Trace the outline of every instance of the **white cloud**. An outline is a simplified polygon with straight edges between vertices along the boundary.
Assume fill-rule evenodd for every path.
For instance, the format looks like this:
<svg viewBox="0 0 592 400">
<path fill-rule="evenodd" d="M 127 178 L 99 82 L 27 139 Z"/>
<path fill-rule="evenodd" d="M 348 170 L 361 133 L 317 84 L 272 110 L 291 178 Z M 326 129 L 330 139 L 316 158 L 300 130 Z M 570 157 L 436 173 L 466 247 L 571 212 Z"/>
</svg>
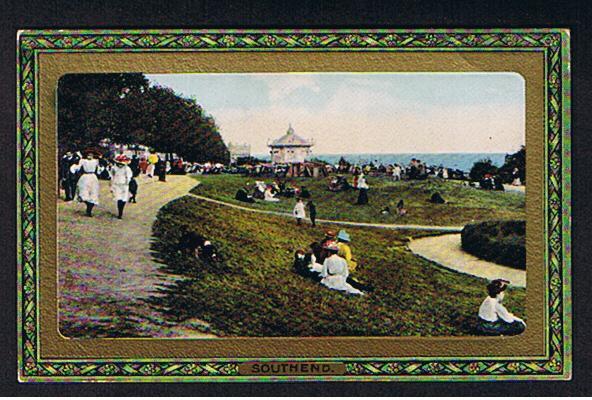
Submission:
<svg viewBox="0 0 592 400">
<path fill-rule="evenodd" d="M 259 77 L 255 76 L 255 78 L 263 81 L 267 83 L 269 91 L 269 98 L 271 102 L 277 102 L 286 98 L 294 92 L 302 88 L 310 90 L 315 93 L 319 93 L 321 89 L 314 76 L 303 74 L 284 74 L 280 75 L 267 75 Z"/>
</svg>

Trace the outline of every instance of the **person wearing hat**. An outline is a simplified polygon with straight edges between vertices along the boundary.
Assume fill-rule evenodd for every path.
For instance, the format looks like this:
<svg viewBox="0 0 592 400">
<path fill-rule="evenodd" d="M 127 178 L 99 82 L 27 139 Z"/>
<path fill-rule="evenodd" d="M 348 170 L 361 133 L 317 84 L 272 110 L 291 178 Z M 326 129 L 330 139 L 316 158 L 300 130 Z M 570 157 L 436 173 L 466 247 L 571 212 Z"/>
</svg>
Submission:
<svg viewBox="0 0 592 400">
<path fill-rule="evenodd" d="M 84 158 L 80 160 L 79 164 L 72 166 L 71 171 L 75 173 L 80 173 L 81 175 L 77 182 L 76 197 L 79 201 L 86 203 L 86 214 L 88 217 L 92 217 L 92 210 L 94 206 L 99 204 L 99 183 L 97 175 L 99 163 L 97 158 L 100 154 L 99 152 L 93 149 L 87 149 L 83 152 Z"/>
<path fill-rule="evenodd" d="M 116 156 L 114 160 L 115 164 L 112 166 L 110 171 L 111 175 L 111 191 L 117 203 L 118 213 L 118 219 L 122 219 L 124 208 L 129 198 L 129 186 L 134 174 L 128 165 L 131 160 L 123 154 L 120 155 Z"/>
<path fill-rule="evenodd" d="M 335 241 L 337 233 L 333 229 L 329 229 L 325 231 L 325 237 L 317 245 L 313 250 L 316 260 L 319 264 L 323 264 L 324 261 L 329 255 L 325 248 L 326 243 Z"/>
<path fill-rule="evenodd" d="M 359 192 L 358 194 L 357 205 L 363 205 L 368 204 L 368 194 L 367 194 L 369 187 L 363 175 L 361 175 L 358 181 L 358 186 Z"/>
<path fill-rule="evenodd" d="M 479 321 L 479 329 L 482 333 L 490 335 L 516 335 L 521 333 L 525 330 L 526 326 L 525 322 L 520 318 L 512 314 L 504 307 L 502 303 L 505 296 L 505 290 L 510 282 L 503 279 L 496 279 L 487 284 L 488 297 L 482 303 L 478 311 Z"/>
<path fill-rule="evenodd" d="M 357 265 L 356 261 L 353 260 L 352 252 L 349 244 L 351 240 L 349 234 L 344 230 L 340 230 L 337 236 L 338 246 L 339 248 L 338 255 L 343 258 L 347 261 L 349 271 L 352 272 L 356 269 Z"/>
<path fill-rule="evenodd" d="M 329 255 L 323 262 L 323 268 L 321 274 L 322 279 L 320 283 L 331 289 L 345 292 L 350 294 L 363 295 L 363 292 L 350 285 L 347 281 L 349 274 L 347 261 L 338 255 L 339 248 L 337 242 L 333 241 L 327 241 L 324 246 Z"/>
</svg>

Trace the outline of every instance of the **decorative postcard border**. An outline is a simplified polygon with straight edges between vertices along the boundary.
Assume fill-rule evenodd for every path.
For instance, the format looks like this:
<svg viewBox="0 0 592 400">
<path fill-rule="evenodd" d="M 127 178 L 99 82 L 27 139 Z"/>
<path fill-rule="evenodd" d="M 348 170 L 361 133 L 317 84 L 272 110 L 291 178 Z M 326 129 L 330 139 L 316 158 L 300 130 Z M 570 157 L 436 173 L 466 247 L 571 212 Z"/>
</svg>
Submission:
<svg viewBox="0 0 592 400">
<path fill-rule="evenodd" d="M 570 86 L 569 31 L 560 29 L 427 30 L 388 30 L 131 30 L 19 31 L 17 54 L 17 142 L 18 328 L 19 380 L 23 382 L 58 381 L 254 381 L 330 380 L 335 381 L 419 380 L 470 380 L 569 379 L 571 375 L 571 254 L 570 231 L 571 216 L 570 187 Z M 548 248 L 546 252 L 548 304 L 548 357 L 543 360 L 515 359 L 510 358 L 472 361 L 460 358 L 374 361 L 343 360 L 347 372 L 341 376 L 240 376 L 238 366 L 242 359 L 230 362 L 137 360 L 129 362 L 104 360 L 64 361 L 57 360 L 47 361 L 38 359 L 38 231 L 38 170 L 37 166 L 38 110 L 37 92 L 38 88 L 36 55 L 43 52 L 89 52 L 193 51 L 192 50 L 271 51 L 330 50 L 359 51 L 535 51 L 544 53 L 546 65 L 546 139 L 547 158 L 545 215 Z"/>
</svg>

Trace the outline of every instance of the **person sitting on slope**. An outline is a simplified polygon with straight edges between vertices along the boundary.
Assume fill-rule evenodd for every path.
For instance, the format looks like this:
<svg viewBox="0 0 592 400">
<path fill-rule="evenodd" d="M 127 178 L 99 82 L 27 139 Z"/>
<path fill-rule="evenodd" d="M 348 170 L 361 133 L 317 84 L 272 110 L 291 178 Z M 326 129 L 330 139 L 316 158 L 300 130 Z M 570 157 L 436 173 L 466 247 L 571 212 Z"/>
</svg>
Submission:
<svg viewBox="0 0 592 400">
<path fill-rule="evenodd" d="M 502 303 L 505 296 L 505 290 L 510 282 L 502 279 L 494 279 L 487 286 L 488 297 L 482 303 L 478 311 L 479 323 L 478 329 L 481 333 L 489 335 L 516 335 L 521 333 L 525 330 L 526 326 L 525 322 L 520 318 L 511 313 L 504 307 Z"/>
</svg>

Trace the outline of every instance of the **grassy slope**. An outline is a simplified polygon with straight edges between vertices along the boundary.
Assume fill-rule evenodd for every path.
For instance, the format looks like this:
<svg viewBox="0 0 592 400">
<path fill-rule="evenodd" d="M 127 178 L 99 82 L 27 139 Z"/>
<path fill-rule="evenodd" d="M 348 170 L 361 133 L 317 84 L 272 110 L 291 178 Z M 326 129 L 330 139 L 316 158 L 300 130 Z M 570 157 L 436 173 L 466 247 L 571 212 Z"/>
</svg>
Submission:
<svg viewBox="0 0 592 400">
<path fill-rule="evenodd" d="M 393 182 L 384 178 L 369 177 L 369 205 L 363 206 L 354 205 L 358 192 L 353 190 L 336 193 L 327 190 L 327 178 L 320 179 L 300 178 L 293 179 L 296 185 L 306 185 L 311 192 L 317 206 L 317 218 L 366 222 L 437 225 L 461 225 L 477 221 L 499 219 L 525 219 L 525 206 L 524 195 L 519 193 L 490 192 L 464 186 L 459 182 L 431 179 L 424 181 L 415 181 Z M 234 175 L 206 175 L 195 178 L 202 183 L 192 192 L 216 199 L 262 209 L 291 212 L 295 202 L 294 199 L 284 199 L 278 203 L 271 203 L 258 200 L 256 204 L 250 205 L 236 201 L 234 197 L 237 190 L 247 182 L 253 183 L 256 179 Z M 403 199 L 409 214 L 402 218 L 392 214 L 383 216 L 380 212 L 387 204 L 393 211 L 399 199 Z M 443 205 L 431 204 L 427 200 L 435 190 L 439 192 L 448 203 Z"/>
<path fill-rule="evenodd" d="M 374 286 L 375 291 L 362 297 L 350 296 L 330 290 L 291 271 L 293 250 L 322 238 L 322 230 L 308 226 L 296 227 L 292 221 L 280 217 L 251 214 L 185 197 L 170 203 L 161 209 L 154 227 L 156 255 L 168 265 L 168 270 L 186 275 L 186 281 L 168 289 L 168 294 L 161 306 L 180 319 L 195 317 L 210 322 L 213 332 L 222 336 L 252 336 L 461 335 L 473 333 L 472 324 L 479 306 L 485 295 L 484 280 L 447 271 L 416 257 L 406 249 L 405 239 L 416 233 L 398 231 L 363 229 L 348 229 L 353 237 L 352 249 L 361 263 L 355 275 Z M 224 258 L 223 265 L 207 266 L 176 251 L 176 245 L 181 234 L 191 229 L 212 240 Z M 515 289 L 508 293 L 508 308 L 524 316 L 524 290 Z"/>
</svg>

